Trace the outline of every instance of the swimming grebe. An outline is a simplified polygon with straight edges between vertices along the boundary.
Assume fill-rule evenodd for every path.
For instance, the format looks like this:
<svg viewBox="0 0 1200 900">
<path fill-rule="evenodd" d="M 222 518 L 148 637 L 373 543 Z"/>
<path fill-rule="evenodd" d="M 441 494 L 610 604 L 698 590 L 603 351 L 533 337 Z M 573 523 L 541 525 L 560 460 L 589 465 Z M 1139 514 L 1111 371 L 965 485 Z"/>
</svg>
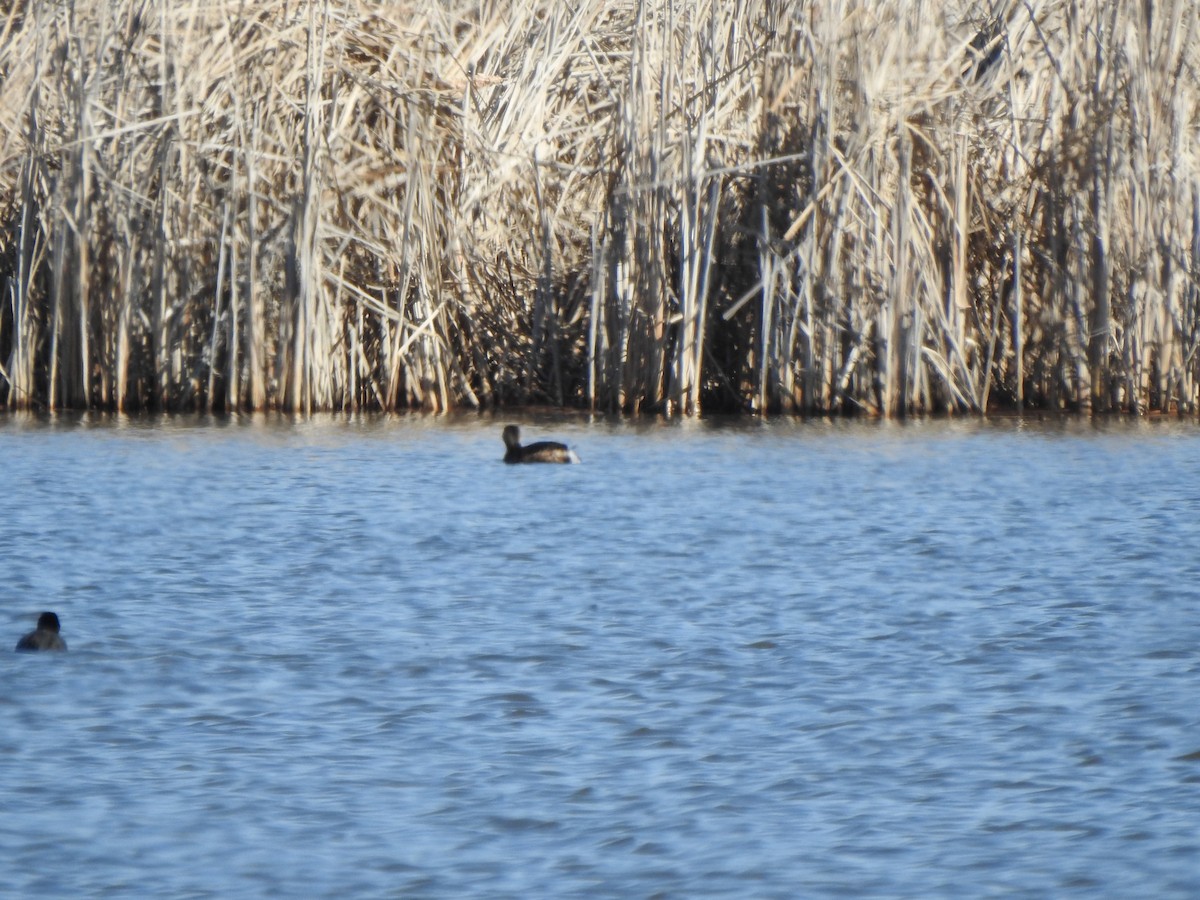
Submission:
<svg viewBox="0 0 1200 900">
<path fill-rule="evenodd" d="M 564 444 L 552 441 L 541 441 L 525 446 L 521 446 L 519 428 L 515 425 L 508 425 L 504 428 L 502 436 L 506 447 L 504 462 L 509 463 L 579 463 L 579 457 Z"/>
<path fill-rule="evenodd" d="M 36 630 L 23 636 L 16 645 L 15 651 L 63 651 L 68 650 L 66 644 L 59 634 L 60 628 L 60 623 L 56 614 L 52 612 L 43 612 L 39 617 Z"/>
</svg>

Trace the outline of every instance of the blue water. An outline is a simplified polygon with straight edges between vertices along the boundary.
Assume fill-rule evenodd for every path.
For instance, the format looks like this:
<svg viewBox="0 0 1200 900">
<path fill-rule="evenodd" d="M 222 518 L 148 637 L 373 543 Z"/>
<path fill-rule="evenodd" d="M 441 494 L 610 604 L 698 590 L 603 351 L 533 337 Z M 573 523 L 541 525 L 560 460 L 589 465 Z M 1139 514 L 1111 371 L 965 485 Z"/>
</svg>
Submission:
<svg viewBox="0 0 1200 900">
<path fill-rule="evenodd" d="M 1196 897 L 1200 881 L 1200 428 L 1172 423 L 649 423 L 524 419 L 525 439 L 564 438 L 583 456 L 582 466 L 505 467 L 498 419 L 140 420 L 0 417 L 2 616 L 10 647 L 45 608 L 60 614 L 68 655 L 0 653 L 0 896 L 591 897 Z"/>
</svg>

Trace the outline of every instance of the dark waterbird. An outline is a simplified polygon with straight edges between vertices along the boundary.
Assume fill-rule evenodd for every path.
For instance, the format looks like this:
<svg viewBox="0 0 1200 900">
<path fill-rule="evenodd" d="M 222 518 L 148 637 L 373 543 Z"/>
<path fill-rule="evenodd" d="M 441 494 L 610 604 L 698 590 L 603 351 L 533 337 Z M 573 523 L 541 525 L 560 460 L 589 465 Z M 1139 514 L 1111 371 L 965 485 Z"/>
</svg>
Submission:
<svg viewBox="0 0 1200 900">
<path fill-rule="evenodd" d="M 521 446 L 519 426 L 509 424 L 505 427 L 502 434 L 506 449 L 504 463 L 579 463 L 579 457 L 564 444 L 552 441 L 540 441 L 525 446 Z"/>
<path fill-rule="evenodd" d="M 67 645 L 60 635 L 60 623 L 57 615 L 53 612 L 43 612 L 39 617 L 36 630 L 25 635 L 18 641 L 15 650 L 21 652 L 46 651 L 67 651 Z"/>
</svg>

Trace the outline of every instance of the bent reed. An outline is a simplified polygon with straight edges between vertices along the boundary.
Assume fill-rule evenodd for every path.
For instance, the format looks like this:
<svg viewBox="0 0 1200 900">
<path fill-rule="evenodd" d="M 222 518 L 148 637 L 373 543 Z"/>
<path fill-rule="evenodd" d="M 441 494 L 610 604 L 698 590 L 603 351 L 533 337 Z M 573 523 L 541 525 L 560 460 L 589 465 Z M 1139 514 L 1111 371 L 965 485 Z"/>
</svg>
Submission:
<svg viewBox="0 0 1200 900">
<path fill-rule="evenodd" d="M 204 4 L 109 0 L 13 0 L 0 23 L 0 404 L 14 407 L 204 410 L 397 410 L 546 403 L 630 412 L 746 411 L 896 415 L 1022 408 L 1197 412 L 1200 363 L 1200 8 L 1192 1 L 1069 0 L 786 2 L 775 0 L 454 0 L 404 3 L 369 0 L 208 0 Z"/>
</svg>

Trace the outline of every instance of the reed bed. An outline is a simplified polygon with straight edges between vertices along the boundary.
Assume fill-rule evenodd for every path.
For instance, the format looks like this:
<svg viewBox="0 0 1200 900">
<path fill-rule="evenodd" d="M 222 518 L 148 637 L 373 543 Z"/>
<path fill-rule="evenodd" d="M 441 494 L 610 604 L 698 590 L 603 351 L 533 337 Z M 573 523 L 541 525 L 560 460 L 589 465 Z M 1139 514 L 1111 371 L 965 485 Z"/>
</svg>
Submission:
<svg viewBox="0 0 1200 900">
<path fill-rule="evenodd" d="M 344 0 L 157 0 L 14 0 L 0 18 L 0 402 L 11 408 L 387 410 L 550 404 L 630 412 L 928 413 L 1023 408 L 1196 412 L 1200 395 L 1200 8 L 1191 0 L 1004 0 L 981 2 L 710 0 L 445 0 L 409 3 Z"/>
</svg>

